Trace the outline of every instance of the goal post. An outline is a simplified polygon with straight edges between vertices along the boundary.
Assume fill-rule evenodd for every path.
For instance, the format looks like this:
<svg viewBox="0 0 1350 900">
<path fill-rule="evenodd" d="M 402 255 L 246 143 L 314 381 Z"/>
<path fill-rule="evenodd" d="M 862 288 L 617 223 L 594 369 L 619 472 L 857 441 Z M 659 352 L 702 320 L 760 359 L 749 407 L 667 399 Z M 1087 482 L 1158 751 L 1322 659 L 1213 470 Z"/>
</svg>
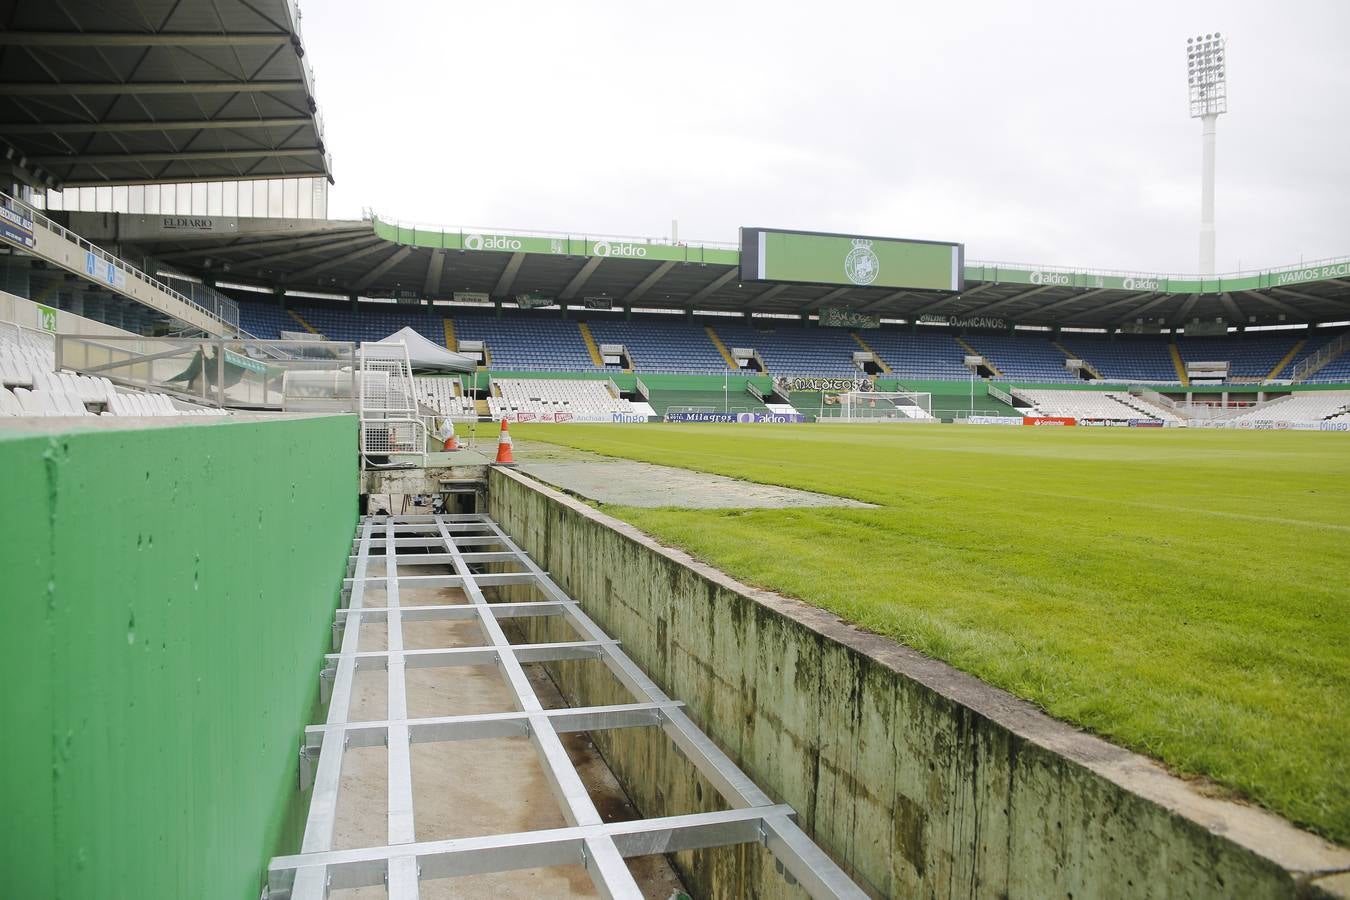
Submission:
<svg viewBox="0 0 1350 900">
<path fill-rule="evenodd" d="M 910 391 L 878 392 L 868 392 L 850 392 L 840 396 L 840 420 L 850 422 L 899 422 L 932 421 L 931 393 Z"/>
</svg>

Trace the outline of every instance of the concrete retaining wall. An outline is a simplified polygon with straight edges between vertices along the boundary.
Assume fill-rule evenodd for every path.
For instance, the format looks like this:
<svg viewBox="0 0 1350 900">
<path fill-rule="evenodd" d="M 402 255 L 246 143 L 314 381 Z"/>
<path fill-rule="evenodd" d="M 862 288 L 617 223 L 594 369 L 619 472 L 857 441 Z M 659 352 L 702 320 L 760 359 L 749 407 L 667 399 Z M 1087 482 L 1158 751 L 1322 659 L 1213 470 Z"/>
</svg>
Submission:
<svg viewBox="0 0 1350 900">
<path fill-rule="evenodd" d="M 803 827 L 867 889 L 885 897 L 1239 897 L 1350 896 L 1350 854 L 1263 811 L 1204 795 L 1151 761 L 1060 723 L 1012 696 L 886 639 L 857 630 L 820 609 L 745 585 L 517 472 L 493 468 L 489 477 L 489 512 L 669 694 L 687 704 L 690 715 L 771 795 L 796 807 Z M 705 786 L 687 782 L 687 765 L 639 728 L 594 737 L 644 816 L 678 814 L 709 803 Z M 701 896 L 730 897 L 780 893 L 762 872 L 733 868 L 724 857 L 713 874 L 684 861 L 685 876 Z M 574 663 L 554 667 L 565 693 L 581 703 L 618 702 L 606 672 Z M 536 629 L 530 639 L 555 639 Z"/>
</svg>

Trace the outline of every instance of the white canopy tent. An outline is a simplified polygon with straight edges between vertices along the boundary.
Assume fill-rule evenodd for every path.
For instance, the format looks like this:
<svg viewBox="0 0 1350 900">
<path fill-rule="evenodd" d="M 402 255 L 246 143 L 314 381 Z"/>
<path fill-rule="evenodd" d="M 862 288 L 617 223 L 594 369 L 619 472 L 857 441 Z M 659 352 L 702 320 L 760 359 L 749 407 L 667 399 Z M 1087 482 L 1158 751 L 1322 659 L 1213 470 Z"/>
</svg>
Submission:
<svg viewBox="0 0 1350 900">
<path fill-rule="evenodd" d="M 468 373 L 476 371 L 477 361 L 474 357 L 450 351 L 425 337 L 410 327 L 405 327 L 375 343 L 380 344 L 397 343 L 401 342 L 406 346 L 410 363 L 414 370 Z"/>
</svg>

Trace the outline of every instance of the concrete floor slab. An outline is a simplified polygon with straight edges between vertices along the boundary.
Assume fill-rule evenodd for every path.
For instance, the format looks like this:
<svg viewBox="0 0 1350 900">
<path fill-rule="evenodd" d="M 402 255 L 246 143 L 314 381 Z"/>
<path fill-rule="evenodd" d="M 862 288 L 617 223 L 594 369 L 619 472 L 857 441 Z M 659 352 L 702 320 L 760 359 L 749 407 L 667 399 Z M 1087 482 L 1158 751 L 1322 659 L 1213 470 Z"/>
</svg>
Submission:
<svg viewBox="0 0 1350 900">
<path fill-rule="evenodd" d="M 521 442 L 515 446 L 520 471 L 572 494 L 604 504 L 644 507 L 720 508 L 849 507 L 866 508 L 874 505 L 846 498 L 777 486 L 760 484 L 686 469 L 613 458 L 565 447 L 534 442 Z"/>
</svg>

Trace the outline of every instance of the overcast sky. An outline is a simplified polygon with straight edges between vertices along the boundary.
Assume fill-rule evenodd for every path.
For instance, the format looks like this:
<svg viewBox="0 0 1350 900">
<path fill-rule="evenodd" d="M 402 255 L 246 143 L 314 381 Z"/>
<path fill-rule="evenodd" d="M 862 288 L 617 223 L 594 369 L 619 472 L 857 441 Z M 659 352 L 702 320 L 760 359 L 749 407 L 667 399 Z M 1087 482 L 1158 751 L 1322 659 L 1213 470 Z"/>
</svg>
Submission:
<svg viewBox="0 0 1350 900">
<path fill-rule="evenodd" d="M 1185 38 L 1218 29 L 1229 39 L 1229 112 L 1218 120 L 1217 269 L 1268 267 L 1350 253 L 1350 2 L 1346 0 L 1133 0 L 1129 2 L 769 2 L 468 2 L 441 0 L 306 0 L 303 27 L 336 174 L 329 215 L 355 218 L 367 206 L 387 218 L 427 224 L 665 236 L 678 218 L 680 239 L 734 241 L 742 225 L 962 241 L 969 259 L 1167 272 L 1196 272 L 1201 124 L 1187 116 Z"/>
</svg>

